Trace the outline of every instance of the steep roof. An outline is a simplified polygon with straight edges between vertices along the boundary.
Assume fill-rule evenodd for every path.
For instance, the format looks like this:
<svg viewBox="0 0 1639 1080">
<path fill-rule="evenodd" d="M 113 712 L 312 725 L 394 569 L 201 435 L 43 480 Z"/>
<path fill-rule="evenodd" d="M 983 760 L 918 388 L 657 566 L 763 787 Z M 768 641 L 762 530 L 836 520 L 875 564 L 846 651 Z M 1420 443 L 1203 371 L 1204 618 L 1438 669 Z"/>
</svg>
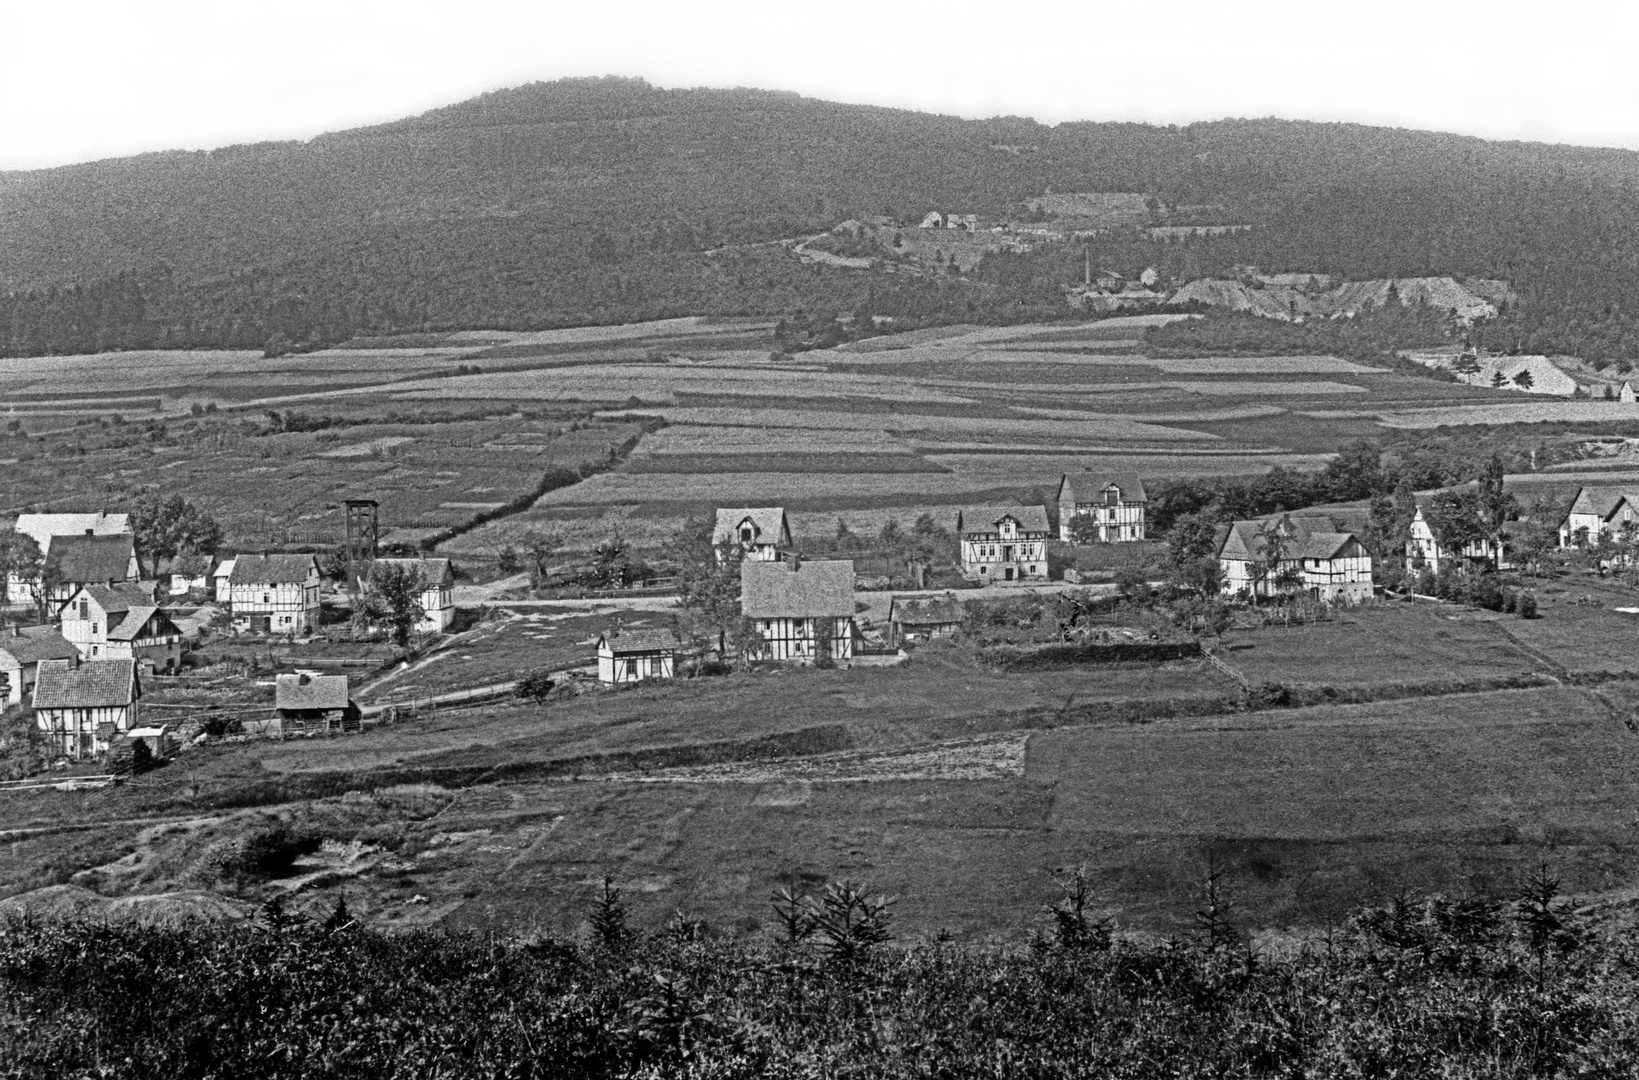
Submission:
<svg viewBox="0 0 1639 1080">
<path fill-rule="evenodd" d="M 1579 489 L 1567 514 L 1585 514 L 1596 515 L 1602 520 L 1608 519 L 1618 508 L 1624 498 L 1639 507 L 1639 494 L 1631 493 L 1620 488 L 1610 487 L 1584 487 Z"/>
<path fill-rule="evenodd" d="M 889 622 L 912 626 L 948 625 L 962 622 L 965 617 L 965 607 L 952 592 L 940 596 L 924 597 L 893 597 L 890 602 Z"/>
<path fill-rule="evenodd" d="M 766 507 L 762 508 L 717 508 L 711 544 L 715 547 L 725 542 L 739 542 L 738 530 L 742 522 L 749 518 L 755 531 L 754 542 L 764 544 L 780 544 L 789 542 L 789 528 L 784 507 Z"/>
<path fill-rule="evenodd" d="M 79 590 L 95 601 L 106 614 L 113 615 L 128 611 L 135 607 L 152 606 L 153 594 L 139 583 L 121 582 L 112 585 L 94 584 L 88 585 Z"/>
<path fill-rule="evenodd" d="M 346 709 L 350 701 L 348 678 L 344 675 L 310 675 L 299 673 L 279 674 L 276 678 L 275 708 L 281 710 L 325 710 Z"/>
<path fill-rule="evenodd" d="M 68 535 L 54 537 L 49 556 L 58 566 L 63 581 L 70 582 L 124 582 L 131 578 L 131 563 L 134 556 L 133 538 L 129 533 L 113 535 Z"/>
<path fill-rule="evenodd" d="M 230 580 L 237 561 L 236 558 L 229 557 L 218 564 L 213 574 L 213 578 L 229 578 Z"/>
<path fill-rule="evenodd" d="M 47 626 L 15 627 L 8 631 L 0 632 L 0 654 L 8 656 L 18 665 L 22 666 L 47 660 L 72 660 L 78 657 L 78 649 L 59 633 L 55 627 Z"/>
<path fill-rule="evenodd" d="M 958 514 L 958 532 L 987 532 L 1004 517 L 1011 516 L 1017 521 L 1021 530 L 1028 532 L 1047 532 L 1049 527 L 1045 506 L 1026 507 L 980 506 L 961 509 Z"/>
<path fill-rule="evenodd" d="M 312 568 L 316 563 L 316 557 L 310 554 L 275 554 L 271 555 L 239 555 L 235 561 L 230 580 L 231 585 L 245 585 L 305 583 Z"/>
<path fill-rule="evenodd" d="M 1061 476 L 1061 480 L 1054 498 L 1054 503 L 1061 504 L 1068 502 L 1074 505 L 1075 499 L 1073 486 L 1068 474 L 1064 472 Z"/>
<path fill-rule="evenodd" d="M 1218 558 L 1227 560 L 1250 561 L 1261 557 L 1263 542 L 1257 534 L 1278 522 L 1281 529 L 1290 539 L 1287 551 L 1287 559 L 1329 559 L 1334 557 L 1350 542 L 1359 542 L 1354 533 L 1340 530 L 1327 518 L 1314 515 L 1287 515 L 1259 520 L 1235 521 L 1229 528 L 1219 550 Z"/>
<path fill-rule="evenodd" d="M 450 558 L 376 558 L 375 565 L 385 564 L 415 569 L 421 573 L 424 587 L 430 588 L 454 584 L 453 572 Z"/>
<path fill-rule="evenodd" d="M 1135 473 L 1113 475 L 1097 488 L 1101 492 L 1112 483 L 1120 489 L 1122 501 L 1126 503 L 1147 503 L 1147 496 L 1141 478 Z"/>
<path fill-rule="evenodd" d="M 97 513 L 43 513 L 19 515 L 14 526 L 15 531 L 32 536 L 44 554 L 48 552 L 53 537 L 76 535 L 112 535 L 131 532 L 128 514 Z"/>
<path fill-rule="evenodd" d="M 850 560 L 805 560 L 786 562 L 745 561 L 741 566 L 742 588 L 742 615 L 754 618 L 849 616 L 854 614 L 854 563 Z"/>
<path fill-rule="evenodd" d="M 128 706 L 137 694 L 134 660 L 128 659 L 88 661 L 74 668 L 69 660 L 42 660 L 35 686 L 33 708 L 103 708 Z"/>
<path fill-rule="evenodd" d="M 669 629 L 626 628 L 613 633 L 607 632 L 600 636 L 599 648 L 608 643 L 612 653 L 617 656 L 628 654 L 673 651 L 679 646 L 674 633 Z"/>
<path fill-rule="evenodd" d="M 160 608 L 151 606 L 132 607 L 117 625 L 110 626 L 107 632 L 108 639 L 118 641 L 133 641 L 145 636 L 180 634 L 180 630 Z M 160 620 L 149 635 L 143 635 L 144 628 L 157 614 Z"/>
</svg>

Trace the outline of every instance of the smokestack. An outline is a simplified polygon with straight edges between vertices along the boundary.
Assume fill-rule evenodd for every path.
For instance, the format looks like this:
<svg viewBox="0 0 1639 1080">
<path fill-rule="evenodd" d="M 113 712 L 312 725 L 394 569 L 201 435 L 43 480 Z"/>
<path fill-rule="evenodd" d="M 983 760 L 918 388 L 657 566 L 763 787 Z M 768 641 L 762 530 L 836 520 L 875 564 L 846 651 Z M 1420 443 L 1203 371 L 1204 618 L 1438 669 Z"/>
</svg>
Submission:
<svg viewBox="0 0 1639 1080">
<path fill-rule="evenodd" d="M 1090 245 L 1084 245 L 1084 285 L 1090 286 L 1091 281 L 1090 264 Z"/>
</svg>

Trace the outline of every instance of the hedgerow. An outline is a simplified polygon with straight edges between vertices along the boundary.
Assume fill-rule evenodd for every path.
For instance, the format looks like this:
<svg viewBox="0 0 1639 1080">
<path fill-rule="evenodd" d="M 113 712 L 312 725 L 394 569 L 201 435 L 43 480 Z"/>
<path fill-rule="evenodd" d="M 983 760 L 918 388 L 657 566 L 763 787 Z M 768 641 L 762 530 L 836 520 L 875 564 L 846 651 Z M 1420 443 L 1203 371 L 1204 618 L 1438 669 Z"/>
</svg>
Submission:
<svg viewBox="0 0 1639 1080">
<path fill-rule="evenodd" d="M 220 926 L 13 920 L 0 933 L 0 1077 L 757 1077 L 1548 1076 L 1627 1077 L 1639 1070 L 1639 1017 L 1630 1006 L 1639 985 L 1639 948 L 1629 935 L 1593 931 L 1573 914 L 1544 870 L 1509 899 L 1396 896 L 1307 945 L 1273 953 L 1249 948 L 1213 875 L 1193 934 L 1163 941 L 1126 938 L 1098 908 L 1084 871 L 1073 875 L 1028 945 L 960 944 L 945 938 L 893 944 L 891 903 L 849 882 L 832 885 L 818 898 L 776 893 L 774 938 L 719 936 L 681 912 L 646 934 L 629 925 L 617 887 L 606 879 L 583 939 L 509 938 L 442 930 L 386 934 L 358 927 L 342 905 L 322 923 L 291 917 L 274 903 L 252 925 Z"/>
</svg>

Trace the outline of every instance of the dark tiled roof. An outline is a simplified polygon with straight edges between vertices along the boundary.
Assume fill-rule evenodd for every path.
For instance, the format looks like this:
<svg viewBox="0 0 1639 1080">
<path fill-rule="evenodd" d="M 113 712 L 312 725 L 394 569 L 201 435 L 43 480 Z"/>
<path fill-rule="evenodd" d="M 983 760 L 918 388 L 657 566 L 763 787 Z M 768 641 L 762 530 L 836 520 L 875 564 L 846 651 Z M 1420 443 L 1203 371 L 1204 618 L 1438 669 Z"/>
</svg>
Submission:
<svg viewBox="0 0 1639 1080">
<path fill-rule="evenodd" d="M 48 660 L 40 662 L 33 700 L 34 708 L 115 708 L 129 705 L 134 698 L 136 686 L 133 659 L 86 661 L 75 668 L 69 660 Z"/>
<path fill-rule="evenodd" d="M 134 607 L 127 612 L 123 620 L 116 626 L 111 626 L 107 633 L 108 639 L 118 641 L 133 641 L 141 638 L 180 634 L 180 630 L 162 610 L 156 607 Z M 145 634 L 144 629 L 155 616 L 159 617 L 154 626 Z"/>
<path fill-rule="evenodd" d="M 893 597 L 890 603 L 890 621 L 909 626 L 948 625 L 962 622 L 965 616 L 965 608 L 953 593 L 940 596 L 926 597 Z"/>
<path fill-rule="evenodd" d="M 742 588 L 742 615 L 754 618 L 801 618 L 821 616 L 852 616 L 854 612 L 854 563 L 850 560 L 804 560 L 799 562 L 777 562 L 747 561 L 741 564 Z"/>
<path fill-rule="evenodd" d="M 738 527 L 749 517 L 755 530 L 754 542 L 761 544 L 780 544 L 785 542 L 789 532 L 784 509 L 780 507 L 763 508 L 717 508 L 712 540 L 713 547 L 728 541 L 739 542 Z"/>
<path fill-rule="evenodd" d="M 153 606 L 153 594 L 148 588 L 138 583 L 123 582 L 113 585 L 88 585 L 82 590 L 84 594 L 92 599 L 110 616 L 128 611 L 136 607 Z"/>
<path fill-rule="evenodd" d="M 607 642 L 614 656 L 675 650 L 679 646 L 675 634 L 669 629 L 626 628 L 615 634 L 604 634 L 600 644 Z"/>
<path fill-rule="evenodd" d="M 290 554 L 269 555 L 239 555 L 235 561 L 230 581 L 231 585 L 305 584 L 315 560 L 314 555 Z"/>
<path fill-rule="evenodd" d="M 49 557 L 57 564 L 63 581 L 75 583 L 100 582 L 123 582 L 131 579 L 130 566 L 134 551 L 132 535 L 127 534 L 106 536 L 59 536 L 53 538 Z"/>
<path fill-rule="evenodd" d="M 350 702 L 348 680 L 345 675 L 308 675 L 295 673 L 278 675 L 276 679 L 276 694 L 275 707 L 280 710 L 327 710 L 346 709 Z"/>
<path fill-rule="evenodd" d="M 996 523 L 1006 516 L 1011 516 L 1018 522 L 1020 531 L 1043 533 L 1048 532 L 1048 520 L 1045 507 L 1040 506 L 1028 507 L 982 506 L 960 509 L 958 516 L 958 531 L 964 534 L 993 532 Z"/>
<path fill-rule="evenodd" d="M 1351 532 L 1339 530 L 1330 519 L 1318 516 L 1284 515 L 1278 518 L 1236 521 L 1230 527 L 1219 552 L 1219 559 L 1250 561 L 1262 557 L 1263 543 L 1258 534 L 1278 521 L 1290 539 L 1286 559 L 1329 559 L 1335 557 L 1345 545 L 1359 539 Z"/>
<path fill-rule="evenodd" d="M 9 655 L 21 666 L 45 660 L 71 660 L 77 658 L 78 650 L 59 633 L 56 628 L 49 626 L 33 626 L 0 632 L 0 652 Z"/>
</svg>

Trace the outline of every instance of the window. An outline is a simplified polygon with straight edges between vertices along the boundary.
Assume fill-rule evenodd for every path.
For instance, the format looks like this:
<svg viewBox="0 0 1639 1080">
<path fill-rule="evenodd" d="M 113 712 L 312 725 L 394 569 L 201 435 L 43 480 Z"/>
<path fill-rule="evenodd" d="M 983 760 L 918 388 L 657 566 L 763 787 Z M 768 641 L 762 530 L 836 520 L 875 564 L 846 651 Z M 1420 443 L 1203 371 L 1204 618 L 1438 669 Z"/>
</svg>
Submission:
<svg viewBox="0 0 1639 1080">
<path fill-rule="evenodd" d="M 262 596 L 261 601 L 263 604 L 267 604 L 271 601 L 268 593 L 263 593 Z"/>
<path fill-rule="evenodd" d="M 82 598 L 79 605 L 80 619 L 85 620 L 89 619 L 89 603 L 87 599 Z"/>
<path fill-rule="evenodd" d="M 631 679 L 636 679 L 638 676 L 638 667 L 636 659 L 628 659 L 624 661 L 625 674 L 624 678 Z"/>
<path fill-rule="evenodd" d="M 90 630 L 91 635 L 93 636 L 97 635 L 98 631 L 98 623 L 92 623 Z"/>
<path fill-rule="evenodd" d="M 741 528 L 740 535 L 742 543 L 749 544 L 753 541 L 753 531 L 751 527 L 747 526 Z"/>
</svg>

